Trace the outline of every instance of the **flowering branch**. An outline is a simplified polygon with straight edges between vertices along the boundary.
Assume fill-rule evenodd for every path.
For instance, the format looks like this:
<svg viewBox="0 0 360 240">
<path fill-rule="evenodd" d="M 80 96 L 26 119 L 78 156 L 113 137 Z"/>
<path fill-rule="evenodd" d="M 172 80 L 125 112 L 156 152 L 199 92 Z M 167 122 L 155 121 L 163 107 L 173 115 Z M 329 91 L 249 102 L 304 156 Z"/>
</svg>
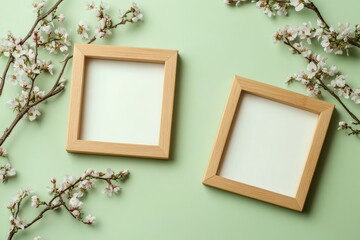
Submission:
<svg viewBox="0 0 360 240">
<path fill-rule="evenodd" d="M 33 5 L 34 10 L 38 10 L 37 11 L 38 16 L 33 25 L 27 34 L 19 43 L 20 47 L 22 45 L 30 38 L 38 24 L 56 10 L 63 0 L 58 0 L 46 13 L 42 14 L 41 15 L 42 10 L 45 5 L 46 1 L 42 1 L 41 3 L 34 2 Z M 1 81 L 0 86 L 0 95 L 1 97 L 2 93 L 4 86 L 6 76 L 11 64 L 12 64 L 14 60 L 13 56 L 11 56 L 8 61 L 2 76 L 0 80 Z"/>
<path fill-rule="evenodd" d="M 43 12 L 46 6 L 46 0 L 42 0 L 33 2 L 33 10 L 37 13 L 37 17 L 28 34 L 22 39 L 18 39 L 9 32 L 6 39 L 0 40 L 0 56 L 8 57 L 8 61 L 1 78 L 0 87 L 0 96 L 6 81 L 7 80 L 21 87 L 21 93 L 17 96 L 8 102 L 9 106 L 17 114 L 12 122 L 0 137 L 0 157 L 5 157 L 8 151 L 2 146 L 21 119 L 26 118 L 31 121 L 36 120 L 41 114 L 38 105 L 50 98 L 62 92 L 65 88 L 63 74 L 69 62 L 73 56 L 67 52 L 71 43 L 68 32 L 62 27 L 57 27 L 58 24 L 62 24 L 65 20 L 64 14 L 57 14 L 57 8 L 64 0 L 58 0 L 48 11 Z M 88 10 L 93 10 L 98 20 L 97 25 L 91 38 L 89 36 L 90 29 L 86 23 L 82 21 L 77 25 L 77 32 L 89 45 L 98 39 L 110 37 L 113 29 L 128 23 L 135 23 L 144 18 L 136 4 L 133 4 L 128 10 L 124 11 L 120 10 L 120 22 L 114 23 L 113 18 L 105 12 L 110 8 L 105 2 L 101 2 L 98 7 L 93 1 L 87 5 Z M 45 74 L 53 75 L 53 70 L 54 66 L 50 61 L 39 59 L 39 53 L 40 49 L 47 51 L 50 54 L 56 54 L 59 52 L 66 54 L 61 68 L 51 89 L 46 93 L 40 90 L 36 83 L 39 78 Z M 4 165 L 1 169 L 0 174 L 0 178 L 4 181 L 12 175 L 4 171 L 10 167 Z M 11 67 L 13 67 L 13 72 L 9 74 Z"/>
<path fill-rule="evenodd" d="M 302 72 L 301 78 L 305 78 L 305 84 L 309 89 L 309 91 L 313 91 L 315 95 L 319 95 L 322 93 L 319 91 L 314 92 L 316 84 L 320 84 L 322 88 L 332 95 L 342 106 L 351 117 L 352 117 L 356 124 L 360 124 L 360 120 L 354 113 L 350 111 L 344 103 L 335 92 L 328 87 L 323 81 L 324 78 L 323 73 L 327 74 L 331 77 L 334 76 L 335 71 L 333 70 L 328 71 L 326 67 L 324 62 L 319 62 L 326 59 L 321 59 L 319 55 L 313 54 L 308 56 L 304 55 L 304 48 L 297 48 L 294 43 L 293 45 L 287 37 L 283 37 L 283 43 L 290 47 L 293 52 L 303 56 L 307 60 L 309 65 L 307 69 L 313 69 L 312 72 L 315 73 L 313 83 L 309 82 L 309 76 L 305 76 Z M 288 79 L 288 83 L 289 81 L 298 80 L 298 76 L 293 76 Z M 339 83 L 334 83 L 335 86 Z M 319 65 L 319 69 L 317 69 L 318 67 Z"/>
<path fill-rule="evenodd" d="M 331 53 L 337 55 L 343 54 L 345 51 L 349 56 L 349 49 L 352 47 L 360 48 L 360 24 L 355 25 L 355 28 L 351 28 L 348 24 L 338 24 L 338 31 L 325 20 L 317 6 L 311 0 L 253 0 L 258 8 L 263 9 L 264 13 L 269 17 L 277 15 L 288 15 L 289 8 L 293 7 L 298 12 L 305 8 L 314 12 L 318 16 L 317 27 L 312 27 L 311 22 L 305 23 L 298 27 L 293 27 L 287 26 L 277 31 L 274 35 L 275 42 L 281 42 L 290 47 L 290 52 L 303 56 L 307 62 L 307 71 L 301 71 L 300 73 L 294 74 L 287 79 L 287 83 L 296 81 L 304 85 L 310 96 L 322 97 L 321 89 L 330 94 L 346 111 L 352 120 L 349 124 L 344 121 L 339 122 L 339 130 L 344 129 L 349 130 L 348 135 L 360 135 L 360 129 L 356 129 L 360 122 L 360 117 L 353 112 L 341 98 L 353 100 L 356 104 L 360 104 L 360 88 L 353 88 L 349 86 L 344 75 L 340 74 L 336 66 L 329 66 L 325 63 L 327 59 L 315 53 L 308 47 L 312 44 L 313 40 L 317 40 L 323 48 L 326 53 Z M 226 4 L 239 6 L 248 0 L 225 0 Z"/>
<path fill-rule="evenodd" d="M 82 177 L 76 178 L 67 175 L 63 181 L 59 186 L 56 179 L 51 179 L 51 186 L 46 189 L 52 197 L 48 202 L 44 201 L 34 194 L 32 190 L 28 189 L 22 189 L 7 206 L 10 211 L 11 215 L 9 220 L 10 224 L 9 234 L 7 239 L 10 240 L 19 232 L 28 228 L 43 218 L 43 216 L 49 212 L 64 208 L 72 217 L 81 222 L 90 225 L 95 223 L 95 217 L 89 214 L 86 217 L 82 209 L 83 202 L 79 200 L 91 189 L 95 188 L 95 181 L 100 181 L 104 182 L 108 185 L 103 189 L 103 193 L 110 197 L 117 193 L 122 189 L 115 183 L 122 182 L 129 176 L 129 170 L 123 170 L 117 173 L 108 168 L 106 172 L 100 172 L 90 169 L 85 171 Z M 31 198 L 31 207 L 41 210 L 40 211 L 37 216 L 28 222 L 20 217 L 25 198 Z M 41 239 L 39 236 L 34 239 Z"/>
</svg>

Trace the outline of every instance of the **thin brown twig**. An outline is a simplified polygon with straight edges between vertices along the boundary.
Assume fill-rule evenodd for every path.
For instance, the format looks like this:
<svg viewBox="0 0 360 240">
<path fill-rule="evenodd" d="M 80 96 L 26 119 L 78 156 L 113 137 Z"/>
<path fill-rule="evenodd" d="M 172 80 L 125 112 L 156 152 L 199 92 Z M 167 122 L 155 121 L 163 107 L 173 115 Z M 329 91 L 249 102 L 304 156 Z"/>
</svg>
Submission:
<svg viewBox="0 0 360 240">
<path fill-rule="evenodd" d="M 10 56 L 7 63 L 1 78 L 0 81 L 1 81 L 0 84 L 0 97 L 2 94 L 5 83 L 5 79 L 7 75 L 7 74 L 12 62 L 13 62 L 14 58 L 11 56 Z"/>
<path fill-rule="evenodd" d="M 315 12 L 318 18 L 319 18 L 328 30 L 330 27 L 329 25 L 325 20 L 321 13 L 317 7 L 313 2 L 309 2 L 311 3 L 306 3 L 304 6 L 309 9 Z"/>
</svg>

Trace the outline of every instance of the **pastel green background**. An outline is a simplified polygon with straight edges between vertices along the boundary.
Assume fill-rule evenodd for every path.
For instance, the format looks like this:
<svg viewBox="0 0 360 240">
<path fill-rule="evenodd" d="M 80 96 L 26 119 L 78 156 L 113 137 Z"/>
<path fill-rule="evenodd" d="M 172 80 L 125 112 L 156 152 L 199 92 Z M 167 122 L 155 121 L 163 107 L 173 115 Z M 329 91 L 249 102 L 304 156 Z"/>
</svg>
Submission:
<svg viewBox="0 0 360 240">
<path fill-rule="evenodd" d="M 285 86 L 284 81 L 287 76 L 306 67 L 304 60 L 297 56 L 292 56 L 283 45 L 272 43 L 272 34 L 280 27 L 290 24 L 298 25 L 305 21 L 316 19 L 312 13 L 304 11 L 300 14 L 291 13 L 289 17 L 268 18 L 251 3 L 239 8 L 228 7 L 220 0 L 150 0 L 136 0 L 145 17 L 144 22 L 119 29 L 109 41 L 99 42 L 113 45 L 171 49 L 179 50 L 171 155 L 168 161 L 137 158 L 70 154 L 65 151 L 69 97 L 69 85 L 64 93 L 42 105 L 43 114 L 37 122 L 22 121 L 5 144 L 9 151 L 9 160 L 18 171 L 18 175 L 6 184 L 0 184 L 0 240 L 7 237 L 9 211 L 4 207 L 21 187 L 32 187 L 41 197 L 47 197 L 45 188 L 53 176 L 61 180 L 64 174 L 80 175 L 87 168 L 104 169 L 130 169 L 131 177 L 123 186 L 122 194 L 113 198 L 107 198 L 100 193 L 102 185 L 85 198 L 84 211 L 97 216 L 97 224 L 92 227 L 80 224 L 64 212 L 52 213 L 15 239 L 31 239 L 39 234 L 47 240 L 80 239 L 125 239 L 129 240 L 150 239 L 166 240 L 203 239 L 245 239 L 249 240 L 272 239 L 299 239 L 354 240 L 360 237 L 359 221 L 360 217 L 360 160 L 359 139 L 337 131 L 337 122 L 346 116 L 341 108 L 336 108 L 311 187 L 304 212 L 300 213 L 202 185 L 202 180 L 214 142 L 232 80 L 235 74 L 302 93 L 304 89 L 297 85 Z M 25 36 L 34 18 L 29 1 L 1 1 L 0 36 L 4 36 L 9 29 L 17 36 Z M 360 22 L 358 18 L 359 1 L 354 0 L 338 1 L 319 1 L 315 2 L 331 24 L 336 25 L 338 21 L 354 23 Z M 74 42 L 80 41 L 74 34 L 77 21 L 94 19 L 93 15 L 85 10 L 85 0 L 69 1 L 63 3 L 59 10 L 67 15 L 67 26 L 71 29 Z M 352 84 L 359 87 L 359 51 L 354 51 L 354 57 L 329 57 L 329 63 L 335 63 L 348 76 Z M 4 129 L 15 116 L 4 103 L 17 91 L 12 85 L 7 83 L 5 93 L 0 100 L 0 128 Z M 126 8 L 132 1 L 109 1 L 113 8 Z M 70 79 L 71 65 L 65 73 Z M 1 70 L 5 64 L 4 59 L 0 59 Z M 28 219 L 35 213 L 27 212 Z M 53 58 L 55 63 L 61 58 Z M 269 116 L 264 116 L 264 124 Z"/>
</svg>

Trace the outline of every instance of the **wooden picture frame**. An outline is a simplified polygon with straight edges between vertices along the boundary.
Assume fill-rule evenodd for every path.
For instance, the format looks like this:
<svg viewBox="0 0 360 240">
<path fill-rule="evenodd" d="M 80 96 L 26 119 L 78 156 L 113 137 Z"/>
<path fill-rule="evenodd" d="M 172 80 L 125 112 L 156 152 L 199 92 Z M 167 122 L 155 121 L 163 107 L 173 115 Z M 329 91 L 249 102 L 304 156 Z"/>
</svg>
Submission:
<svg viewBox="0 0 360 240">
<path fill-rule="evenodd" d="M 66 148 L 68 152 L 95 154 L 117 155 L 164 159 L 169 159 L 171 131 L 175 86 L 177 55 L 177 51 L 100 45 L 76 44 L 74 50 L 68 132 L 67 144 Z"/>
<path fill-rule="evenodd" d="M 207 185 L 298 211 L 302 211 L 309 188 L 332 114 L 335 105 L 326 102 L 276 87 L 235 76 L 231 90 L 222 119 L 217 137 L 203 182 Z"/>
</svg>

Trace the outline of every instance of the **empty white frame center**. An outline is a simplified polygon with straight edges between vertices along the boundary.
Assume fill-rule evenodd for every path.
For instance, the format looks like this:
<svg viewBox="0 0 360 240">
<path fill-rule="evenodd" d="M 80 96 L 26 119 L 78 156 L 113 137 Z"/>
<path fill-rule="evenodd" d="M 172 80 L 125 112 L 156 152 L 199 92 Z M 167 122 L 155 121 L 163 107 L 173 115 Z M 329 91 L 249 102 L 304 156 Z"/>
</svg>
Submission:
<svg viewBox="0 0 360 240">
<path fill-rule="evenodd" d="M 109 60 L 88 58 L 86 61 L 85 74 L 85 83 L 82 120 L 81 139 L 86 140 L 105 142 L 123 142 L 131 144 L 152 145 L 158 145 L 161 122 L 161 116 L 163 95 L 164 73 L 164 64 Z"/>
<path fill-rule="evenodd" d="M 250 94 L 246 93 L 242 93 L 234 118 L 232 127 L 233 129 L 228 141 L 227 149 L 223 157 L 221 166 L 219 170 L 219 175 L 226 178 L 260 188 L 295 198 L 307 158 L 318 121 L 318 114 L 307 111 Z"/>
</svg>

